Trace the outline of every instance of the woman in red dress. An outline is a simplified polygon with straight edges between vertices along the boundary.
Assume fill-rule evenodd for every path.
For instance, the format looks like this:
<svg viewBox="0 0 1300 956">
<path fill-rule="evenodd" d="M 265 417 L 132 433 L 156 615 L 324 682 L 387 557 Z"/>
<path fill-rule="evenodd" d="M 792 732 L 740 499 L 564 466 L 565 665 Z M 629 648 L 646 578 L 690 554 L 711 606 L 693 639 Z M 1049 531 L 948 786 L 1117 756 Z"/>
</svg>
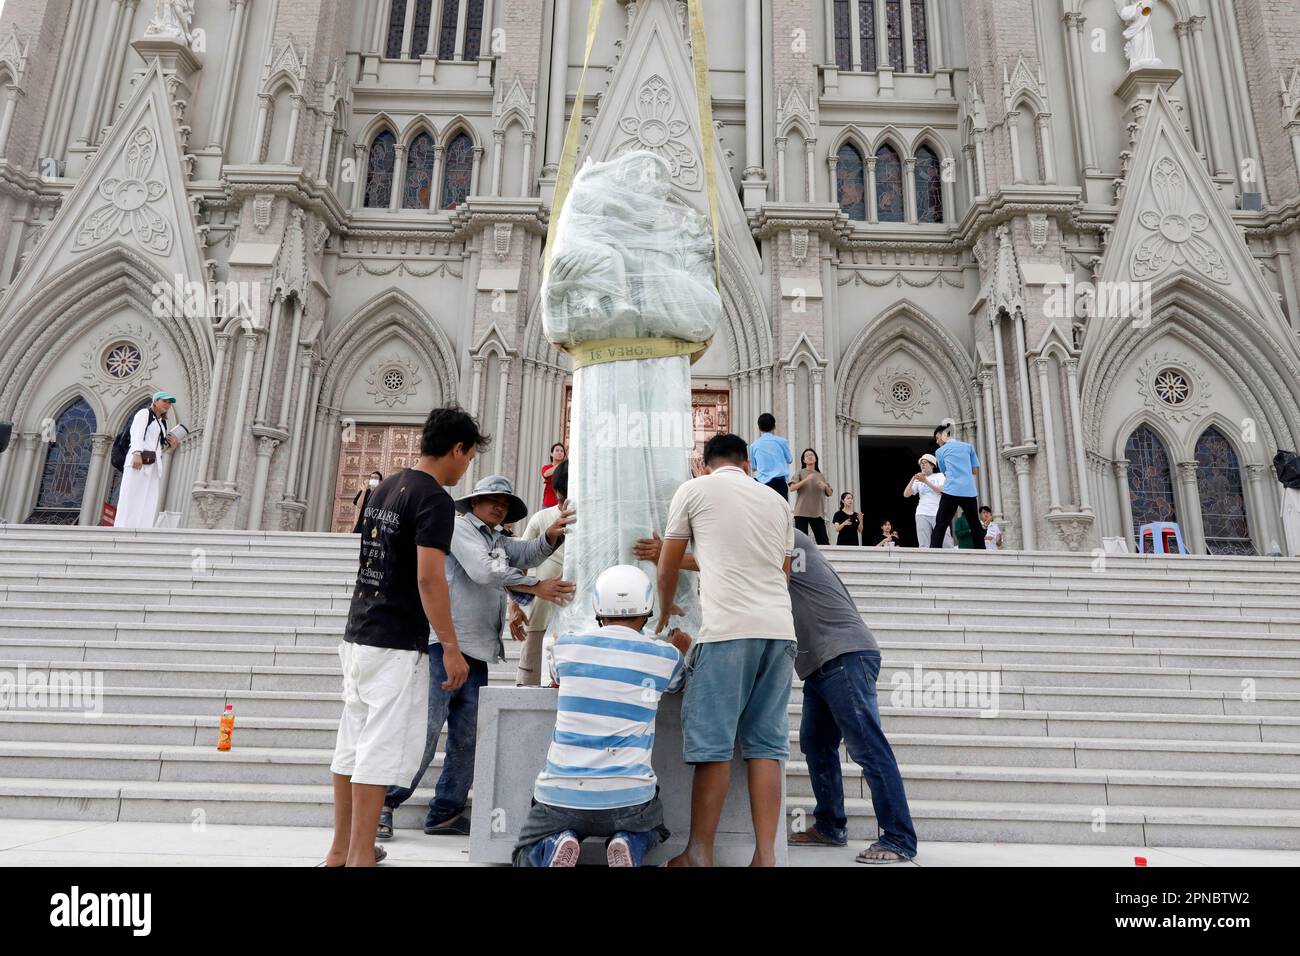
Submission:
<svg viewBox="0 0 1300 956">
<path fill-rule="evenodd" d="M 551 461 L 541 469 L 541 473 L 544 483 L 544 492 L 542 502 L 542 507 L 551 507 L 559 504 L 558 499 L 552 485 L 551 478 L 556 467 L 565 460 L 566 454 L 565 446 L 561 443 L 556 443 L 550 449 Z"/>
</svg>

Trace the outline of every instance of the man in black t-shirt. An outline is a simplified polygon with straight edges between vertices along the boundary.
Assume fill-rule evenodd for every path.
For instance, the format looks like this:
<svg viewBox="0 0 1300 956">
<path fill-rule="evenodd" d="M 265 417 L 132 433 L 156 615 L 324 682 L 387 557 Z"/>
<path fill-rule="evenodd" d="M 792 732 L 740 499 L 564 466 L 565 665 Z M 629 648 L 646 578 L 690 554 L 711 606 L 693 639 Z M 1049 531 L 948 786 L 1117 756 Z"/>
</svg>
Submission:
<svg viewBox="0 0 1300 956">
<path fill-rule="evenodd" d="M 429 690 L 427 658 L 430 626 L 441 643 L 449 690 L 465 682 L 469 668 L 459 648 L 452 617 L 444 564 L 451 547 L 456 512 L 454 502 L 444 487 L 458 484 L 478 450 L 489 444 L 474 419 L 458 407 L 432 410 L 424 426 L 419 464 L 389 477 L 375 489 L 363 513 L 359 572 L 339 653 L 342 665 L 344 708 L 331 767 L 336 810 L 334 839 L 324 865 L 369 866 L 382 857 L 372 841 L 388 785 L 411 779 L 424 751 Z"/>
</svg>

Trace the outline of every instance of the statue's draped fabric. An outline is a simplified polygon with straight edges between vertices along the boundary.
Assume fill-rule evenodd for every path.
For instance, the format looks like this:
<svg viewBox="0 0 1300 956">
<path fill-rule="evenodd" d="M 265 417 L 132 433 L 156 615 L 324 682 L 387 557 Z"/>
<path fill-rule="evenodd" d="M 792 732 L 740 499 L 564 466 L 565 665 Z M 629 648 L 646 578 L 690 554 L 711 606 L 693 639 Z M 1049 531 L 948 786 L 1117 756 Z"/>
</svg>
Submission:
<svg viewBox="0 0 1300 956">
<path fill-rule="evenodd" d="M 712 338 L 721 317 L 721 300 L 714 283 L 712 235 L 706 217 L 671 198 L 670 167 L 654 153 L 636 151 L 605 163 L 589 164 L 577 173 L 554 234 L 550 270 L 542 291 L 544 332 L 553 345 L 573 351 L 585 343 L 606 340 L 675 340 L 702 344 Z M 590 599 L 596 576 L 611 565 L 635 563 L 630 550 L 634 540 L 662 532 L 675 488 L 689 478 L 693 435 L 690 412 L 690 360 L 683 356 L 604 362 L 575 369 L 571 406 L 569 492 L 578 516 L 565 547 L 565 578 L 577 584 L 575 601 L 552 619 L 553 634 L 595 625 Z M 683 574 L 677 599 L 691 626 L 699 623 L 695 575 Z"/>
</svg>

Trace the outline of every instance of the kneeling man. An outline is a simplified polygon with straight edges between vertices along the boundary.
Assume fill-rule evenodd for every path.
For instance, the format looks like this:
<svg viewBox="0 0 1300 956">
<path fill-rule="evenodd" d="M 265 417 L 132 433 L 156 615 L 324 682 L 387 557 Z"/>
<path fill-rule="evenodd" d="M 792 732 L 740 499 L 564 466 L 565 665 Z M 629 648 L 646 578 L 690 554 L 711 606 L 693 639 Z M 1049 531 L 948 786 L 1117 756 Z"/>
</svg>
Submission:
<svg viewBox="0 0 1300 956">
<path fill-rule="evenodd" d="M 609 866 L 639 866 L 644 855 L 668 837 L 651 760 L 658 703 L 663 693 L 678 690 L 684 678 L 683 654 L 690 645 L 690 637 L 674 629 L 670 644 L 642 633 L 653 607 L 653 588 L 647 574 L 632 565 L 618 565 L 599 575 L 594 590 L 594 608 L 599 628 L 592 634 L 564 634 L 554 641 L 551 678 L 559 684 L 556 724 L 546 763 L 536 781 L 532 808 L 522 827 L 513 856 L 516 867 L 575 867 L 584 838 L 604 837 Z"/>
</svg>

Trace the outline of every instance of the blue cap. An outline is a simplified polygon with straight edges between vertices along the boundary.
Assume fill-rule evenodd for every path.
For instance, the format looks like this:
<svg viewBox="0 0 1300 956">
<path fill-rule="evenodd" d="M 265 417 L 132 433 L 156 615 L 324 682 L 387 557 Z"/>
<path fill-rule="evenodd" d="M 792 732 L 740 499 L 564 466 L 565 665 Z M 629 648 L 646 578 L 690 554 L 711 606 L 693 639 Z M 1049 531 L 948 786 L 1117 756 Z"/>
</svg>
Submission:
<svg viewBox="0 0 1300 956">
<path fill-rule="evenodd" d="M 152 401 L 165 400 L 174 404 L 176 403 L 177 399 L 169 393 L 164 391 L 156 391 L 152 396 Z"/>
</svg>

